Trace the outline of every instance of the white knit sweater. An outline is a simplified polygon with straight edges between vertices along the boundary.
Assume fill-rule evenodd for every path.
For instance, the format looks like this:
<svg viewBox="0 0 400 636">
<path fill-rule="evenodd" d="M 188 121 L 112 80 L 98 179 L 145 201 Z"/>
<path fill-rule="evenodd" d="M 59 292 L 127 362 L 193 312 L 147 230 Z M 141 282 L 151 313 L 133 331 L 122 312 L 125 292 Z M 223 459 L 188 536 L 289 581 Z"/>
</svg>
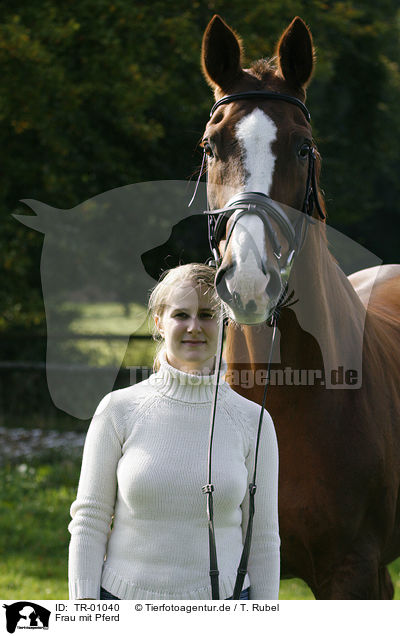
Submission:
<svg viewBox="0 0 400 636">
<path fill-rule="evenodd" d="M 208 481 L 207 462 L 209 427 L 215 376 L 198 376 L 184 373 L 170 366 L 164 359 L 159 372 L 143 382 L 109 394 L 99 404 L 87 434 L 77 497 L 71 507 L 69 566 L 70 598 L 99 598 L 100 585 L 120 599 L 211 599 L 206 499 L 201 487 Z M 212 457 L 212 482 L 214 486 L 214 518 L 221 599 L 232 595 L 248 517 L 248 486 L 253 474 L 255 445 L 260 407 L 235 392 L 222 380 L 219 388 Z M 278 477 L 278 454 L 276 437 L 271 417 L 265 413 L 259 451 L 252 546 L 244 588 L 250 586 L 251 599 L 277 599 L 279 587 L 279 544 L 277 499 Z"/>
</svg>

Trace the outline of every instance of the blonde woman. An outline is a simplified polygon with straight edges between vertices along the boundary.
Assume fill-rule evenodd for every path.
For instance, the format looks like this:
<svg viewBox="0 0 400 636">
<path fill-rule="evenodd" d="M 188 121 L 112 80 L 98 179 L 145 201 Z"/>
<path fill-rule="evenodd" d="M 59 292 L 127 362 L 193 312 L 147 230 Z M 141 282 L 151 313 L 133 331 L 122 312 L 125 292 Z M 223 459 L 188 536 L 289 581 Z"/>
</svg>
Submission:
<svg viewBox="0 0 400 636">
<path fill-rule="evenodd" d="M 149 309 L 162 344 L 155 361 L 155 373 L 143 382 L 111 393 L 100 402 L 90 426 L 85 444 L 77 498 L 71 507 L 69 569 L 70 599 L 211 599 L 206 500 L 201 488 L 207 482 L 207 459 L 210 416 L 216 375 L 214 371 L 221 307 L 214 290 L 214 269 L 200 264 L 190 264 L 169 270 L 150 295 Z M 260 407 L 242 397 L 220 379 L 213 449 L 214 518 L 221 598 L 230 598 L 233 592 L 248 516 L 248 486 L 253 470 L 256 437 Z M 241 598 L 277 599 L 279 587 L 279 544 L 277 503 L 278 453 L 275 433 L 271 417 L 265 413 L 259 451 L 256 505 L 251 555 Z"/>
</svg>

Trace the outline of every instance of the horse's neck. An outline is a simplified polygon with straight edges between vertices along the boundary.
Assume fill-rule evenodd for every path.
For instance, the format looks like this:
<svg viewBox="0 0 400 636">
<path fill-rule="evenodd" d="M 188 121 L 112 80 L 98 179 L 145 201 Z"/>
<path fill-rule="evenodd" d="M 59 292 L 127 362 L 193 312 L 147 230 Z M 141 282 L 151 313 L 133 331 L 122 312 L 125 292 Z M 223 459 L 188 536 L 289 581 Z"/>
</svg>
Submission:
<svg viewBox="0 0 400 636">
<path fill-rule="evenodd" d="M 277 347 L 274 362 L 279 362 L 294 369 L 320 369 L 323 365 L 326 375 L 341 367 L 345 370 L 357 370 L 361 379 L 362 348 L 365 314 L 365 310 L 347 278 L 337 265 L 330 254 L 326 243 L 323 225 L 319 223 L 309 229 L 307 239 L 300 254 L 296 258 L 289 284 L 289 293 L 294 292 L 290 302 L 297 301 L 292 307 L 282 310 L 278 325 L 280 336 L 280 347 Z M 267 360 L 271 341 L 272 329 L 265 327 L 244 327 L 242 333 L 232 328 L 228 342 L 228 361 L 244 362 L 247 355 L 247 362 L 258 365 Z"/>
<path fill-rule="evenodd" d="M 290 285 L 298 302 L 293 307 L 299 326 L 315 338 L 321 350 L 326 367 L 336 368 L 341 365 L 351 369 L 353 364 L 361 364 L 362 347 L 365 317 L 365 309 L 343 271 L 338 266 L 329 252 L 325 236 L 325 227 L 321 222 L 309 229 L 307 240 L 295 264 Z M 293 323 L 284 334 L 292 351 L 300 351 L 305 356 L 303 338 L 297 343 L 298 333 Z"/>
</svg>

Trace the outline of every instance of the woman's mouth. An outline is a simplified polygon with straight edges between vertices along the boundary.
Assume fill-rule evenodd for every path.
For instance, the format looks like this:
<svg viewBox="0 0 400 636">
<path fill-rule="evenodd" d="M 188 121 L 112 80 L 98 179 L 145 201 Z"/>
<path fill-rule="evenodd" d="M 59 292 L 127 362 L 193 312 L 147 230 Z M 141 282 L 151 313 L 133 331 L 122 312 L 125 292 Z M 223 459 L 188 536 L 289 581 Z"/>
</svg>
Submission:
<svg viewBox="0 0 400 636">
<path fill-rule="evenodd" d="M 205 344 L 205 341 L 195 340 L 185 340 L 187 341 L 182 341 L 184 345 L 185 344 L 186 344 L 190 346 L 196 346 L 200 345 Z"/>
</svg>

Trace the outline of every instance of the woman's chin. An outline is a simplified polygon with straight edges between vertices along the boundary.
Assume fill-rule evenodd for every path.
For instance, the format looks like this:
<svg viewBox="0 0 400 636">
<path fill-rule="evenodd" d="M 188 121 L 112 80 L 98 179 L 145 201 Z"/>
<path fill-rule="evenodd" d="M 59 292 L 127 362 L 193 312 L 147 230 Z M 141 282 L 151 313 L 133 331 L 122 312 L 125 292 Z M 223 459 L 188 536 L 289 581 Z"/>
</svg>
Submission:
<svg viewBox="0 0 400 636">
<path fill-rule="evenodd" d="M 205 358 L 200 352 L 196 351 L 186 352 L 185 355 L 179 358 L 175 358 L 170 364 L 179 370 L 188 373 L 193 373 L 205 375 L 213 373 L 215 362 L 215 355 Z"/>
</svg>

